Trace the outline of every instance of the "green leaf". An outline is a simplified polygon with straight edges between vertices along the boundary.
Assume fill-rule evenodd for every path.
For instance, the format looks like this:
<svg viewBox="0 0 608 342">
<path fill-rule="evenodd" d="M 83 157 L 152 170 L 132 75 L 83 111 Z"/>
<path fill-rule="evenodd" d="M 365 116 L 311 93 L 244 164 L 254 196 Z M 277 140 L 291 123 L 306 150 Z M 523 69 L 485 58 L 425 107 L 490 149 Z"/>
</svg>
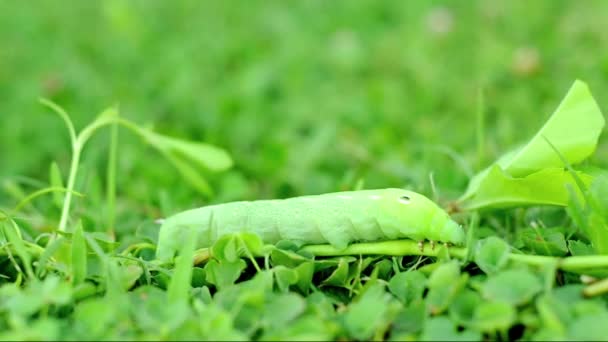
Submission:
<svg viewBox="0 0 608 342">
<path fill-rule="evenodd" d="M 465 210 L 492 209 L 534 205 L 542 205 L 567 206 L 570 200 L 570 195 L 566 186 L 577 184 L 571 173 L 563 168 L 546 168 L 521 177 L 512 177 L 498 165 L 492 165 L 481 182 L 476 190 L 477 191 L 460 204 L 461 208 Z M 591 183 L 592 177 L 579 171 L 577 174 L 586 186 Z M 578 188 L 574 188 L 578 198 L 582 198 L 582 194 Z"/>
<path fill-rule="evenodd" d="M 527 177 L 547 169 L 558 169 L 564 166 L 562 160 L 545 139 L 549 140 L 570 164 L 577 164 L 589 157 L 595 150 L 597 142 L 605 124 L 604 117 L 584 81 L 576 80 L 556 110 L 534 137 L 524 145 L 505 154 L 490 166 L 479 173 L 472 178 L 466 191 L 459 200 L 469 209 L 485 207 L 491 205 L 509 205 L 531 201 L 535 203 L 546 201 L 550 204 L 563 202 L 558 184 L 563 184 L 564 176 L 559 177 L 557 172 L 545 174 L 545 177 L 558 177 L 558 179 L 537 177 L 532 179 Z M 538 181 L 543 184 L 548 181 L 552 191 L 560 195 L 556 199 L 540 194 L 527 198 L 521 195 L 522 189 L 529 189 L 538 188 Z M 508 182 L 515 184 L 519 183 L 512 180 L 520 180 L 518 191 L 505 194 L 499 190 L 493 191 L 492 187 L 498 180 L 503 190 L 509 191 Z"/>
<path fill-rule="evenodd" d="M 22 291 L 14 284 L 5 285 L 0 288 L 0 301 L 5 309 L 17 315 L 25 317 L 29 316 L 50 305 L 65 305 L 71 302 L 72 298 L 72 289 L 69 284 L 55 275 L 50 275 L 42 281 L 35 280 L 29 283 L 26 288 Z"/>
<path fill-rule="evenodd" d="M 215 285 L 219 290 L 233 284 L 240 277 L 241 273 L 245 268 L 246 264 L 244 260 L 240 259 L 234 262 L 226 262 L 228 261 L 219 262 L 212 258 L 205 266 L 206 280 L 210 283 Z"/>
<path fill-rule="evenodd" d="M 263 271 L 257 273 L 252 279 L 233 285 L 228 284 L 219 288 L 214 297 L 214 302 L 227 311 L 231 312 L 234 319 L 234 323 L 237 328 L 242 330 L 255 329 L 260 328 L 263 320 L 262 314 L 265 306 L 269 299 L 268 297 L 273 296 L 272 290 L 273 288 L 273 275 L 271 271 Z"/>
<path fill-rule="evenodd" d="M 86 243 L 84 237 L 82 223 L 80 221 L 72 235 L 71 257 L 72 275 L 72 284 L 77 285 L 83 283 L 87 275 L 87 250 Z"/>
<path fill-rule="evenodd" d="M 207 286 L 206 278 L 206 274 L 204 269 L 199 267 L 193 267 L 192 274 L 192 286 L 196 288 L 200 288 L 205 286 L 206 284 Z"/>
<path fill-rule="evenodd" d="M 276 283 L 278 287 L 281 292 L 287 292 L 290 286 L 296 284 L 298 281 L 298 274 L 295 270 L 287 268 L 283 266 L 277 266 L 272 269 L 275 276 Z"/>
<path fill-rule="evenodd" d="M 583 290 L 585 286 L 584 284 L 569 284 L 553 289 L 552 292 L 555 297 L 562 302 L 567 302 L 573 303 L 578 301 L 583 300 Z"/>
<path fill-rule="evenodd" d="M 426 317 L 426 309 L 425 302 L 421 299 L 413 302 L 408 306 L 402 309 L 395 318 L 393 324 L 394 326 L 393 333 L 397 335 L 402 334 L 407 334 L 416 333 L 422 330 Z"/>
<path fill-rule="evenodd" d="M 119 268 L 115 260 L 107 256 L 95 238 L 93 234 L 85 233 L 84 236 L 87 241 L 89 247 L 97 256 L 100 262 L 102 263 L 105 270 L 104 274 L 105 278 L 104 280 L 106 288 L 106 292 L 105 296 L 107 300 L 119 302 L 123 300 L 126 292 L 124 287 Z M 120 312 L 124 312 L 124 310 Z"/>
<path fill-rule="evenodd" d="M 106 257 L 104 262 L 106 270 L 105 274 L 106 286 L 106 295 L 105 293 L 106 300 L 117 302 L 121 302 L 124 299 L 127 292 L 127 289 L 125 285 L 125 280 L 117 261 L 111 258 Z M 126 312 L 126 306 L 123 310 L 123 313 Z M 90 241 L 93 240 L 88 240 L 90 246 Z"/>
<path fill-rule="evenodd" d="M 608 193 L 608 173 L 604 172 L 598 173 L 587 190 L 585 198 L 587 202 L 584 209 L 577 198 L 571 198 L 570 206 L 568 209 L 568 213 L 575 223 L 583 232 L 589 240 L 594 251 L 598 254 L 608 254 L 608 200 L 605 198 Z"/>
<path fill-rule="evenodd" d="M 568 248 L 570 252 L 573 256 L 593 255 L 595 254 L 593 248 L 589 245 L 583 242 L 576 240 L 569 240 L 568 243 Z"/>
<path fill-rule="evenodd" d="M 393 262 L 388 259 L 381 259 L 381 260 L 377 262 L 374 264 L 374 268 L 372 272 L 372 274 L 377 274 L 377 277 L 382 279 L 386 279 L 392 273 L 393 269 Z"/>
<path fill-rule="evenodd" d="M 460 267 L 458 261 L 452 260 L 453 261 L 442 263 L 431 275 L 427 283 L 429 290 L 426 299 L 427 310 L 433 315 L 437 315 L 445 311 L 450 305 L 455 297 L 464 287 L 469 279 L 469 275 L 467 273 L 463 274 L 460 273 Z"/>
<path fill-rule="evenodd" d="M 585 233 L 590 242 L 594 250 L 598 254 L 608 254 L 608 226 L 607 222 L 603 219 L 602 214 L 598 212 L 591 212 L 588 216 L 588 225 Z"/>
<path fill-rule="evenodd" d="M 163 153 L 166 159 L 170 161 L 173 165 L 181 174 L 189 184 L 202 194 L 206 196 L 213 196 L 213 191 L 211 187 L 207 181 L 199 171 L 186 161 L 172 154 L 168 153 Z"/>
<path fill-rule="evenodd" d="M 264 313 L 264 320 L 263 324 L 270 329 L 279 329 L 289 324 L 289 322 L 293 320 L 301 314 L 305 309 L 305 300 L 300 296 L 294 293 L 286 293 L 279 295 L 271 296 L 269 301 L 266 303 Z"/>
<path fill-rule="evenodd" d="M 595 341 L 606 340 L 608 337 L 608 312 L 604 311 L 604 312 L 594 314 L 590 314 L 577 318 L 568 328 L 568 337 L 570 340 L 585 341 Z"/>
<path fill-rule="evenodd" d="M 527 228 L 519 229 L 517 232 L 518 239 L 522 242 L 524 246 L 535 254 L 553 256 L 564 256 L 568 253 L 568 249 L 565 238 L 563 233 L 550 228 L 544 228 Z"/>
<path fill-rule="evenodd" d="M 566 331 L 566 324 L 573 318 L 568 308 L 568 303 L 560 300 L 551 293 L 547 293 L 540 296 L 536 301 L 536 307 L 540 318 L 544 328 L 557 334 L 564 335 Z"/>
<path fill-rule="evenodd" d="M 258 234 L 247 232 L 238 232 L 240 233 L 227 234 L 222 236 L 215 242 L 211 248 L 211 252 L 214 257 L 220 261 L 236 262 L 240 258 L 248 256 L 263 255 L 263 243 Z"/>
<path fill-rule="evenodd" d="M 92 339 L 99 339 L 108 328 L 112 326 L 112 322 L 116 320 L 114 304 L 102 298 L 94 298 L 80 303 L 75 307 L 74 318 L 76 325 L 74 329 L 82 335 Z"/>
<path fill-rule="evenodd" d="M 55 254 L 55 253 L 61 249 L 67 240 L 61 236 L 54 240 L 49 244 L 46 247 L 44 251 L 38 260 L 38 264 L 36 270 L 36 274 L 39 278 L 43 275 L 46 270 L 46 267 L 49 261 Z"/>
<path fill-rule="evenodd" d="M 427 284 L 430 289 L 443 287 L 449 284 L 453 283 L 459 278 L 460 274 L 460 267 L 457 260 L 453 260 L 453 261 L 442 263 L 431 275 L 428 280 Z"/>
<path fill-rule="evenodd" d="M 349 263 L 347 258 L 340 258 L 337 267 L 322 283 L 324 285 L 345 286 L 348 278 L 349 272 Z"/>
<path fill-rule="evenodd" d="M 306 316 L 293 321 L 288 324 L 281 327 L 280 329 L 266 330 L 259 340 L 263 341 L 331 341 L 339 329 L 334 322 L 326 321 L 319 317 L 313 316 Z"/>
<path fill-rule="evenodd" d="M 483 301 L 475 310 L 472 327 L 481 332 L 485 332 L 506 331 L 515 322 L 516 316 L 516 310 L 512 304 L 500 301 Z"/>
<path fill-rule="evenodd" d="M 320 291 L 316 291 L 305 297 L 307 304 L 307 311 L 322 319 L 326 321 L 332 320 L 336 317 L 336 313 L 334 307 L 335 302 L 331 299 L 327 295 Z"/>
<path fill-rule="evenodd" d="M 425 341 L 481 341 L 482 337 L 480 333 L 472 331 L 466 330 L 458 332 L 453 322 L 446 317 L 436 317 L 425 320 L 424 329 L 420 336 L 420 340 Z"/>
<path fill-rule="evenodd" d="M 439 315 L 449 308 L 455 298 L 464 288 L 469 278 L 469 273 L 464 273 L 450 282 L 435 286 L 436 287 L 429 287 L 429 291 L 426 298 L 426 306 L 429 313 L 433 315 Z"/>
<path fill-rule="evenodd" d="M 472 323 L 476 308 L 478 307 L 482 300 L 478 293 L 469 289 L 463 289 L 454 299 L 452 303 L 449 308 L 449 315 L 452 320 L 457 323 L 467 326 Z"/>
<path fill-rule="evenodd" d="M 592 200 L 591 207 L 596 211 L 603 214 L 603 218 L 608 220 L 608 171 L 603 170 L 603 172 L 601 172 L 595 176 L 591 185 L 589 188 L 589 193 Z"/>
<path fill-rule="evenodd" d="M 487 274 L 492 274 L 497 272 L 507 264 L 510 252 L 510 246 L 503 240 L 497 237 L 490 237 L 483 240 L 479 241 L 475 253 L 475 263 Z"/>
<path fill-rule="evenodd" d="M 595 151 L 597 142 L 605 124 L 605 120 L 586 83 L 576 80 L 554 113 L 545 124 L 526 145 L 512 153 L 499 159 L 498 163 L 510 174 L 514 176 L 522 176 L 543 168 L 564 166 L 562 161 L 546 143 L 542 137 L 546 138 L 551 141 L 570 164 L 576 164 L 587 158 Z"/>
<path fill-rule="evenodd" d="M 299 265 L 294 269 L 297 274 L 297 278 L 298 280 L 295 285 L 298 289 L 304 293 L 306 293 L 309 289 L 311 287 L 314 273 L 314 262 L 304 262 Z"/>
<path fill-rule="evenodd" d="M 136 264 L 131 263 L 124 266 L 120 268 L 121 282 L 125 290 L 131 289 L 135 285 L 136 281 L 140 278 L 143 273 L 142 267 Z"/>
<path fill-rule="evenodd" d="M 74 300 L 78 301 L 100 293 L 103 292 L 103 286 L 94 284 L 91 282 L 85 282 L 75 287 L 73 292 L 73 296 Z"/>
<path fill-rule="evenodd" d="M 248 336 L 244 333 L 236 329 L 234 319 L 232 315 L 216 305 L 204 305 L 206 306 L 197 305 L 199 317 L 197 324 L 200 330 L 200 334 L 211 341 L 244 341 L 248 340 Z M 196 338 L 183 338 L 181 340 L 192 340 Z"/>
<path fill-rule="evenodd" d="M 164 332 L 173 330 L 179 327 L 191 315 L 191 311 L 186 302 L 180 301 L 171 301 L 168 297 L 168 292 L 165 292 L 155 287 L 149 286 L 142 286 L 129 293 L 129 299 L 131 315 L 135 324 L 141 329 L 145 331 L 156 332 Z"/>
<path fill-rule="evenodd" d="M 385 291 L 383 286 L 376 282 L 368 288 L 364 293 L 356 298 L 349 306 L 344 316 L 344 323 L 346 328 L 350 335 L 359 340 L 369 340 L 372 335 L 379 329 L 386 320 L 391 306 L 391 296 Z"/>
<path fill-rule="evenodd" d="M 258 256 L 263 254 L 264 248 L 264 244 L 260 236 L 260 235 L 250 232 L 238 232 L 239 244 L 239 250 L 242 255 L 247 255 L 249 254 L 254 256 Z"/>
<path fill-rule="evenodd" d="M 235 262 L 240 258 L 238 250 L 238 246 L 236 234 L 227 234 L 220 237 L 213 245 L 211 249 L 212 255 L 220 261 Z"/>
<path fill-rule="evenodd" d="M 224 171 L 232 167 L 233 162 L 229 154 L 224 150 L 213 145 L 197 142 L 183 140 L 162 135 L 149 130 L 136 126 L 130 128 L 134 128 L 149 144 L 161 152 L 178 170 L 192 186 L 202 193 L 208 196 L 212 194 L 212 190 L 202 174 L 204 172 L 219 172 Z"/>
<path fill-rule="evenodd" d="M 274 248 L 270 253 L 270 259 L 273 266 L 282 265 L 291 268 L 295 267 L 303 263 L 311 261 L 309 259 L 303 256 L 292 251 L 285 250 Z"/>
<path fill-rule="evenodd" d="M 224 171 L 232 167 L 233 162 L 229 155 L 222 149 L 209 144 L 184 140 L 162 135 L 142 128 L 141 133 L 146 139 L 148 143 L 162 151 L 164 151 L 188 160 L 194 162 L 198 167 L 215 172 L 219 172 Z"/>
<path fill-rule="evenodd" d="M 526 269 L 509 269 L 498 273 L 489 277 L 483 285 L 481 290 L 484 298 L 492 300 L 498 300 L 503 301 L 512 305 L 520 305 L 529 302 L 538 293 L 542 290 L 542 285 L 540 281 L 536 276 Z"/>
<path fill-rule="evenodd" d="M 420 271 L 414 270 L 413 271 L 403 272 L 397 274 L 390 279 L 388 286 L 389 290 L 406 305 L 408 305 L 413 302 L 421 299 L 426 286 L 427 280 L 425 276 Z"/>
<path fill-rule="evenodd" d="M 0 340 L 5 341 L 54 341 L 59 340 L 61 329 L 63 324 L 58 320 L 49 316 L 48 318 L 42 318 L 26 325 L 24 324 L 17 327 L 11 330 L 5 330 L 0 333 Z"/>
<path fill-rule="evenodd" d="M 202 303 L 207 304 L 211 304 L 213 299 L 210 290 L 208 286 L 204 285 L 205 286 L 194 288 L 192 292 L 192 298 L 196 300 L 200 300 Z"/>
<path fill-rule="evenodd" d="M 530 340 L 533 341 L 563 341 L 567 340 L 565 336 L 565 335 L 562 334 L 558 332 L 545 327 L 541 327 L 540 329 L 535 332 L 532 336 Z"/>
</svg>

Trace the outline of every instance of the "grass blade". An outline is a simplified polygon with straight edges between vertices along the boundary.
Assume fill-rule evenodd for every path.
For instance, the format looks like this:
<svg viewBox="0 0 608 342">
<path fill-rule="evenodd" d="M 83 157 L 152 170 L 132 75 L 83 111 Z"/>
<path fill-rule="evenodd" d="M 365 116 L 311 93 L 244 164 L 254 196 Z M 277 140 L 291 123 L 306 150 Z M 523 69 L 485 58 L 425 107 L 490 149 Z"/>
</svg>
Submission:
<svg viewBox="0 0 608 342">
<path fill-rule="evenodd" d="M 183 302 L 187 301 L 189 297 L 189 293 L 191 285 L 193 262 L 197 236 L 196 231 L 192 229 L 190 232 L 190 236 L 180 250 L 180 254 L 176 259 L 176 266 L 171 281 L 168 286 L 168 298 L 170 303 Z"/>
<path fill-rule="evenodd" d="M 78 285 L 84 282 L 87 274 L 87 249 L 84 237 L 82 223 L 80 222 L 77 226 L 72 236 L 72 247 L 71 251 L 72 271 L 72 282 L 74 285 Z"/>
<path fill-rule="evenodd" d="M 19 232 L 19 227 L 14 220 L 9 218 L 7 221 L 2 221 L 2 230 L 7 240 L 14 248 L 16 253 L 21 260 L 24 266 L 26 274 L 29 279 L 34 279 L 35 277 L 32 267 L 32 261 L 31 257 Z"/>
<path fill-rule="evenodd" d="M 115 210 L 116 196 L 116 182 L 117 160 L 118 138 L 118 123 L 114 123 L 111 128 L 110 137 L 110 143 L 107 173 L 107 186 L 106 190 L 107 196 L 107 231 L 110 236 L 114 237 L 115 224 L 116 214 Z M 117 110 L 116 115 L 119 115 Z"/>
<path fill-rule="evenodd" d="M 48 262 L 55 254 L 59 249 L 64 242 L 66 241 L 64 237 L 60 237 L 56 239 L 49 244 L 41 255 L 38 261 L 36 268 L 36 275 L 41 278 L 44 274 L 44 271 Z"/>
</svg>

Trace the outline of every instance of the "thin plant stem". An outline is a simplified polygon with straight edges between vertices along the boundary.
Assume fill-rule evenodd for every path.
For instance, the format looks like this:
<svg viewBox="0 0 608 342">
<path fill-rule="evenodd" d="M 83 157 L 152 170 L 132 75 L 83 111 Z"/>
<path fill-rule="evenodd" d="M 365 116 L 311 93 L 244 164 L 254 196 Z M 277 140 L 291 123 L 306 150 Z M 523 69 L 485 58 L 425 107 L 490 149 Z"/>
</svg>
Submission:
<svg viewBox="0 0 608 342">
<path fill-rule="evenodd" d="M 53 192 L 65 192 L 66 190 L 65 188 L 59 187 L 49 187 L 37 191 L 30 194 L 19 202 L 11 211 L 11 216 L 12 216 L 33 200 L 45 194 Z M 83 196 L 82 194 L 75 192 L 75 195 L 79 196 Z"/>
<path fill-rule="evenodd" d="M 309 252 L 317 256 L 367 255 L 391 255 L 395 256 L 404 255 L 420 255 L 436 257 L 445 252 L 445 246 L 437 246 L 433 250 L 428 243 L 423 244 L 421 249 L 416 241 L 410 240 L 396 240 L 392 241 L 387 241 L 371 243 L 361 243 L 353 244 L 342 250 L 337 249 L 330 245 L 311 245 L 303 247 L 302 250 Z M 525 263 L 534 266 L 544 266 L 550 263 L 557 263 L 557 267 L 564 271 L 579 273 L 583 273 L 600 268 L 608 268 L 608 255 L 598 255 L 574 256 L 559 258 L 548 256 L 519 254 L 511 253 L 508 258 L 512 261 Z M 447 251 L 449 256 L 461 259 L 465 259 L 467 252 L 467 248 L 457 247 L 449 247 Z"/>
<path fill-rule="evenodd" d="M 608 293 L 608 279 L 603 279 L 588 286 L 584 289 L 583 290 L 583 295 L 587 297 L 591 297 L 603 294 Z"/>
<path fill-rule="evenodd" d="M 116 214 L 115 210 L 116 196 L 116 180 L 117 158 L 118 134 L 118 123 L 114 123 L 111 128 L 109 158 L 107 172 L 107 186 L 106 190 L 107 196 L 107 233 L 114 238 L 114 234 Z"/>
<path fill-rule="evenodd" d="M 71 205 L 72 193 L 75 186 L 76 177 L 80 159 L 81 149 L 80 139 L 76 139 L 76 140 L 72 148 L 73 152 L 68 179 L 65 196 L 64 195 L 64 199 L 60 221 L 58 229 L 59 232 L 65 232 L 67 227 L 67 222 Z M 49 242 L 52 240 L 54 239 L 50 239 Z"/>
</svg>

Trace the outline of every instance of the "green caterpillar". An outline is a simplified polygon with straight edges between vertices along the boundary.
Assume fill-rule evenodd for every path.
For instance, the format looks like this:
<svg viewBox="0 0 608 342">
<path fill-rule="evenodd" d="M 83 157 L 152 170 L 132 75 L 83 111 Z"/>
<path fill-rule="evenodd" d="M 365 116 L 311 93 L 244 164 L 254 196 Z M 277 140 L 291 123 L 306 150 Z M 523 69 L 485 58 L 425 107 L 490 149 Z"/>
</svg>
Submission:
<svg viewBox="0 0 608 342">
<path fill-rule="evenodd" d="M 308 244 L 330 244 L 340 249 L 355 241 L 375 241 L 408 238 L 420 241 L 425 240 L 445 242 L 459 245 L 464 243 L 465 236 L 462 227 L 450 219 L 449 215 L 433 202 L 421 194 L 400 189 L 381 189 L 340 192 L 273 200 L 244 201 L 208 206 L 182 212 L 168 218 L 163 223 L 160 229 L 157 256 L 161 260 L 170 260 L 183 244 L 188 228 L 195 229 L 198 235 L 198 248 L 210 247 L 221 235 L 246 231 L 258 234 L 265 243 L 274 244 L 281 240 L 290 240 Z"/>
</svg>

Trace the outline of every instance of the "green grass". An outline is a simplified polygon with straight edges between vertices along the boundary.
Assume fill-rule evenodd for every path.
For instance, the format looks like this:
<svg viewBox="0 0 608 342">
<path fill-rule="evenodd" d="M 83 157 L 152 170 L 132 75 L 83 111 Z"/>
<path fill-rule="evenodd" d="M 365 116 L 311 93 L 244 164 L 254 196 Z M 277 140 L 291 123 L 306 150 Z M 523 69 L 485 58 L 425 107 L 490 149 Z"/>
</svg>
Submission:
<svg viewBox="0 0 608 342">
<path fill-rule="evenodd" d="M 586 81 L 603 113 L 608 113 L 608 59 L 605 33 L 608 5 L 605 1 L 467 1 L 365 1 L 238 2 L 234 1 L 108 1 L 100 2 L 76 1 L 60 6 L 50 1 L 0 3 L 0 210 L 0 338 L 25 340 L 40 339 L 359 339 L 605 339 L 608 333 L 600 322 L 608 321 L 606 270 L 604 259 L 607 221 L 606 180 L 600 173 L 582 202 L 567 207 L 531 206 L 458 214 L 470 234 L 469 249 L 420 253 L 409 244 L 402 255 L 388 255 L 378 244 L 370 255 L 312 256 L 315 247 L 302 250 L 288 244 L 269 249 L 247 239 L 216 246 L 214 256 L 186 245 L 176 264 L 162 265 L 153 260 L 160 218 L 206 204 L 322 193 L 357 188 L 404 187 L 423 193 L 444 206 L 462 196 L 471 177 L 516 145 L 529 139 L 545 122 L 576 78 Z M 107 108 L 117 108 L 119 118 L 106 113 L 105 127 L 94 132 L 81 147 L 78 163 L 73 162 L 73 141 L 60 118 L 37 100 L 45 97 L 66 110 L 77 136 Z M 608 140 L 601 137 L 597 150 L 580 168 L 608 166 Z M 206 145 L 184 145 L 184 140 L 210 144 L 229 152 L 233 166 Z M 192 269 L 189 255 L 201 262 Z"/>
</svg>

